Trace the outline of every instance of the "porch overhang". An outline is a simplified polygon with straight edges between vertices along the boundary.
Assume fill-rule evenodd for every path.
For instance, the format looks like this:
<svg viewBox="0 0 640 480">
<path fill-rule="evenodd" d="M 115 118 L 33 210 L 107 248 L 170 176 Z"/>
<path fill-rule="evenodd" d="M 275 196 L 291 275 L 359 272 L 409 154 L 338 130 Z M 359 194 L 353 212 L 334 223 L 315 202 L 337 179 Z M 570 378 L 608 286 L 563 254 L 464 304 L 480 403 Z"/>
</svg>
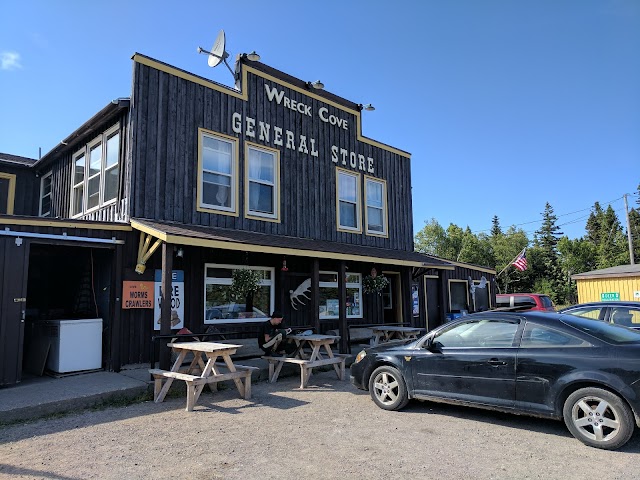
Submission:
<svg viewBox="0 0 640 480">
<path fill-rule="evenodd" d="M 180 245 L 240 251 L 329 259 L 387 264 L 391 265 L 454 270 L 453 266 L 444 261 L 418 253 L 316 240 L 312 239 L 274 235 L 245 231 L 156 221 L 132 217 L 131 222 L 133 229 L 138 230 L 167 243 Z"/>
</svg>

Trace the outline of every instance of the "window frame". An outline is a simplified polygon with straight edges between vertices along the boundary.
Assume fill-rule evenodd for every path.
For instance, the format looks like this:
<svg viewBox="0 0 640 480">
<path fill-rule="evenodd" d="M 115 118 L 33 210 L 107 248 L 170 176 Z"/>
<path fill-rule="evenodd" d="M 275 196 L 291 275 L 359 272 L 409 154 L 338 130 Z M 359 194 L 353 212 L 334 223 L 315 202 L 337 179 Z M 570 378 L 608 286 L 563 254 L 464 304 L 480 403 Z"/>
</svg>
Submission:
<svg viewBox="0 0 640 480">
<path fill-rule="evenodd" d="M 491 282 L 487 280 L 486 284 L 484 289 L 478 289 L 476 288 L 475 292 L 476 296 L 479 290 L 485 290 L 486 288 L 487 298 L 487 308 L 491 310 L 491 292 L 490 288 Z M 478 311 L 477 307 L 476 298 L 475 296 L 472 296 L 474 313 Z M 472 280 L 473 284 L 477 286 L 480 282 L 480 280 Z"/>
<path fill-rule="evenodd" d="M 386 180 L 364 175 L 364 200 L 365 224 L 366 226 L 365 231 L 367 235 L 379 237 L 388 238 L 388 201 L 387 184 Z M 368 194 L 369 182 L 381 184 L 382 190 L 382 194 L 383 204 L 381 209 L 383 218 L 382 226 L 383 230 L 380 232 L 369 229 L 369 225 L 368 212 L 369 206 L 367 202 Z M 379 207 L 371 207 L 376 209 Z"/>
<path fill-rule="evenodd" d="M 239 217 L 239 139 L 235 137 L 202 128 L 198 128 L 198 165 L 197 188 L 196 211 Z M 203 136 L 208 136 L 222 142 L 230 143 L 232 147 L 231 160 L 231 165 L 232 169 L 230 186 L 231 190 L 230 196 L 231 204 L 229 208 L 213 205 L 203 203 L 203 195 L 204 191 L 203 184 L 204 180 L 203 161 Z"/>
<path fill-rule="evenodd" d="M 108 153 L 107 148 L 107 141 L 117 135 L 119 136 L 117 159 L 117 163 L 108 170 L 114 169 L 116 165 L 121 169 L 121 147 L 122 137 L 120 134 L 120 124 L 118 123 L 109 128 L 93 139 L 85 144 L 72 155 L 71 190 L 69 213 L 69 218 L 78 218 L 101 209 L 118 201 L 118 197 L 117 192 L 115 197 L 106 201 L 104 199 L 106 163 Z M 98 205 L 88 208 L 89 197 L 88 193 L 89 181 L 99 176 L 98 197 Z M 101 156 L 99 173 L 90 176 L 91 164 L 90 152 L 99 144 Z M 82 182 L 75 183 L 76 165 L 80 157 L 84 157 L 84 169 Z M 75 200 L 75 192 L 81 185 L 83 190 L 80 212 L 74 212 Z M 118 189 L 120 185 L 120 181 L 118 178 Z"/>
<path fill-rule="evenodd" d="M 466 299 L 466 304 L 467 308 L 464 310 L 468 310 L 468 308 L 470 304 L 469 297 L 470 293 L 469 291 L 468 280 L 454 279 L 449 279 L 448 281 L 449 307 L 449 312 L 453 312 L 452 306 L 452 302 L 451 287 L 452 283 L 465 283 Z"/>
<path fill-rule="evenodd" d="M 8 180 L 7 206 L 7 215 L 14 215 L 15 199 L 16 179 L 16 175 L 2 172 L 0 172 L 0 179 Z"/>
<path fill-rule="evenodd" d="M 254 265 L 249 266 L 243 265 L 226 264 L 204 263 L 203 294 L 204 294 L 203 311 L 203 324 L 210 325 L 236 323 L 250 323 L 263 322 L 269 318 L 270 313 L 274 310 L 275 300 L 275 267 L 258 266 Z M 234 269 L 245 268 L 256 270 L 268 271 L 272 274 L 270 280 L 261 279 L 260 286 L 269 286 L 269 312 L 265 312 L 267 316 L 263 317 L 239 318 L 231 318 L 207 320 L 207 302 L 206 298 L 207 290 L 207 285 L 226 285 L 230 286 L 233 278 L 207 277 L 207 268 L 227 269 L 232 273 Z"/>
<path fill-rule="evenodd" d="M 245 218 L 264 221 L 268 221 L 277 223 L 281 223 L 280 192 L 280 151 L 276 149 L 268 147 L 251 142 L 245 141 L 245 159 L 244 166 L 245 170 L 244 195 L 244 200 L 245 204 L 244 213 Z M 251 180 L 249 176 L 250 166 L 250 150 L 254 150 L 272 155 L 274 164 L 274 179 L 272 197 L 274 212 L 269 214 L 263 212 L 253 211 L 250 208 L 250 186 L 251 182 L 267 185 L 267 183 L 256 180 Z"/>
<path fill-rule="evenodd" d="M 336 197 L 336 225 L 337 231 L 351 233 L 362 234 L 362 197 L 361 176 L 359 172 L 353 172 L 342 168 L 336 167 L 336 188 L 335 193 Z M 340 199 L 340 174 L 356 178 L 356 184 L 356 227 L 343 226 L 340 222 L 340 202 L 343 201 L 348 202 L 348 201 Z"/>
<path fill-rule="evenodd" d="M 40 186 L 39 212 L 38 217 L 51 217 L 51 211 L 52 185 L 53 187 L 52 178 L 52 171 L 49 171 L 48 173 L 41 177 Z M 49 211 L 45 213 L 42 212 L 42 206 L 45 196 L 49 196 Z M 45 195 L 44 192 L 44 183 L 46 179 L 50 179 L 50 183 L 51 187 L 49 193 Z"/>
<path fill-rule="evenodd" d="M 358 294 L 360 302 L 360 313 L 357 315 L 350 315 L 345 312 L 345 318 L 364 318 L 363 311 L 364 306 L 362 292 L 362 273 L 356 273 L 346 272 L 347 276 L 351 275 L 359 277 L 359 282 L 345 282 L 345 289 L 349 288 L 353 289 L 358 287 Z M 336 275 L 336 282 L 327 282 L 319 281 L 319 292 L 324 288 L 338 288 L 338 283 L 337 279 L 338 271 L 325 271 L 323 270 L 318 272 L 320 276 L 325 275 Z M 320 319 L 338 319 L 340 315 L 328 315 L 319 313 L 321 305 L 318 305 L 318 315 Z"/>
</svg>

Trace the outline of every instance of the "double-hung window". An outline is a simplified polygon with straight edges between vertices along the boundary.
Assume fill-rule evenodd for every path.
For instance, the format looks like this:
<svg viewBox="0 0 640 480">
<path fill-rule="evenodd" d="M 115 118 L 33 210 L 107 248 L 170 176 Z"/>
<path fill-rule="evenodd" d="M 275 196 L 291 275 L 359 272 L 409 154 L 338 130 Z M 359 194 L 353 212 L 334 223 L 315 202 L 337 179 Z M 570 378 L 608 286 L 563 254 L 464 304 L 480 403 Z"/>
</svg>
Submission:
<svg viewBox="0 0 640 480">
<path fill-rule="evenodd" d="M 12 215 L 14 212 L 15 190 L 16 184 L 16 175 L 0 172 L 0 214 L 5 214 Z"/>
<path fill-rule="evenodd" d="M 238 215 L 238 142 L 236 138 L 199 129 L 199 159 L 198 210 L 236 216 Z"/>
<path fill-rule="evenodd" d="M 78 216 L 116 201 L 118 193 L 120 167 L 119 163 L 120 153 L 120 143 L 119 126 L 116 125 L 95 139 L 73 155 L 73 166 L 71 204 L 71 217 Z M 46 193 L 44 180 L 41 186 L 41 209 Z"/>
<path fill-rule="evenodd" d="M 47 217 L 51 216 L 51 203 L 52 181 L 52 172 L 49 172 L 41 178 L 40 198 L 39 211 L 39 216 L 43 217 Z"/>
<path fill-rule="evenodd" d="M 366 206 L 365 210 L 366 226 L 366 233 L 370 235 L 387 236 L 387 202 L 386 181 L 365 176 L 365 192 Z"/>
<path fill-rule="evenodd" d="M 279 222 L 279 154 L 277 150 L 255 145 L 246 141 L 245 166 L 246 172 L 245 193 L 245 217 Z"/>
<path fill-rule="evenodd" d="M 337 193 L 336 204 L 337 210 L 337 230 L 342 231 L 361 233 L 360 182 L 360 174 L 344 170 L 337 168 Z"/>
</svg>

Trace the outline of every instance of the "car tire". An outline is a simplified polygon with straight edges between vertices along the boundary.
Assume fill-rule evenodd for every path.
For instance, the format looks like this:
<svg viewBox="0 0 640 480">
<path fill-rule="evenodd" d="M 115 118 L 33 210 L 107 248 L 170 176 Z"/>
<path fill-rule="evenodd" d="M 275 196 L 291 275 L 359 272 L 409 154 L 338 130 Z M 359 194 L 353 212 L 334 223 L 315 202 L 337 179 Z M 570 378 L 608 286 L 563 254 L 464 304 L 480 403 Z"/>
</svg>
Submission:
<svg viewBox="0 0 640 480">
<path fill-rule="evenodd" d="M 568 397 L 563 408 L 563 417 L 566 425 L 572 435 L 586 445 L 598 448 L 610 450 L 616 449 L 626 444 L 633 434 L 635 424 L 633 414 L 625 401 L 615 394 L 603 389 L 591 387 L 577 390 Z"/>
<path fill-rule="evenodd" d="M 374 370 L 369 380 L 369 388 L 370 394 L 375 404 L 379 407 L 386 410 L 400 410 L 409 402 L 405 380 L 399 370 L 391 366 L 383 365 Z"/>
</svg>

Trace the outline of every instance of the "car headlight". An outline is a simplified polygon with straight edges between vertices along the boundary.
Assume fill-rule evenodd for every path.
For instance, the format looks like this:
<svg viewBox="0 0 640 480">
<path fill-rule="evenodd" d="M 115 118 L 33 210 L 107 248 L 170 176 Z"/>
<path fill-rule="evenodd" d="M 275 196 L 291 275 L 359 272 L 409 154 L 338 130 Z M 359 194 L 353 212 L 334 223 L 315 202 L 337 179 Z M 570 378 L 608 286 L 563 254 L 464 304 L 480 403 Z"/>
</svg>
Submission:
<svg viewBox="0 0 640 480">
<path fill-rule="evenodd" d="M 366 352 L 367 351 L 363 350 L 362 351 L 358 353 L 355 359 L 355 362 L 353 363 L 358 363 L 365 358 L 366 354 Z"/>
</svg>

